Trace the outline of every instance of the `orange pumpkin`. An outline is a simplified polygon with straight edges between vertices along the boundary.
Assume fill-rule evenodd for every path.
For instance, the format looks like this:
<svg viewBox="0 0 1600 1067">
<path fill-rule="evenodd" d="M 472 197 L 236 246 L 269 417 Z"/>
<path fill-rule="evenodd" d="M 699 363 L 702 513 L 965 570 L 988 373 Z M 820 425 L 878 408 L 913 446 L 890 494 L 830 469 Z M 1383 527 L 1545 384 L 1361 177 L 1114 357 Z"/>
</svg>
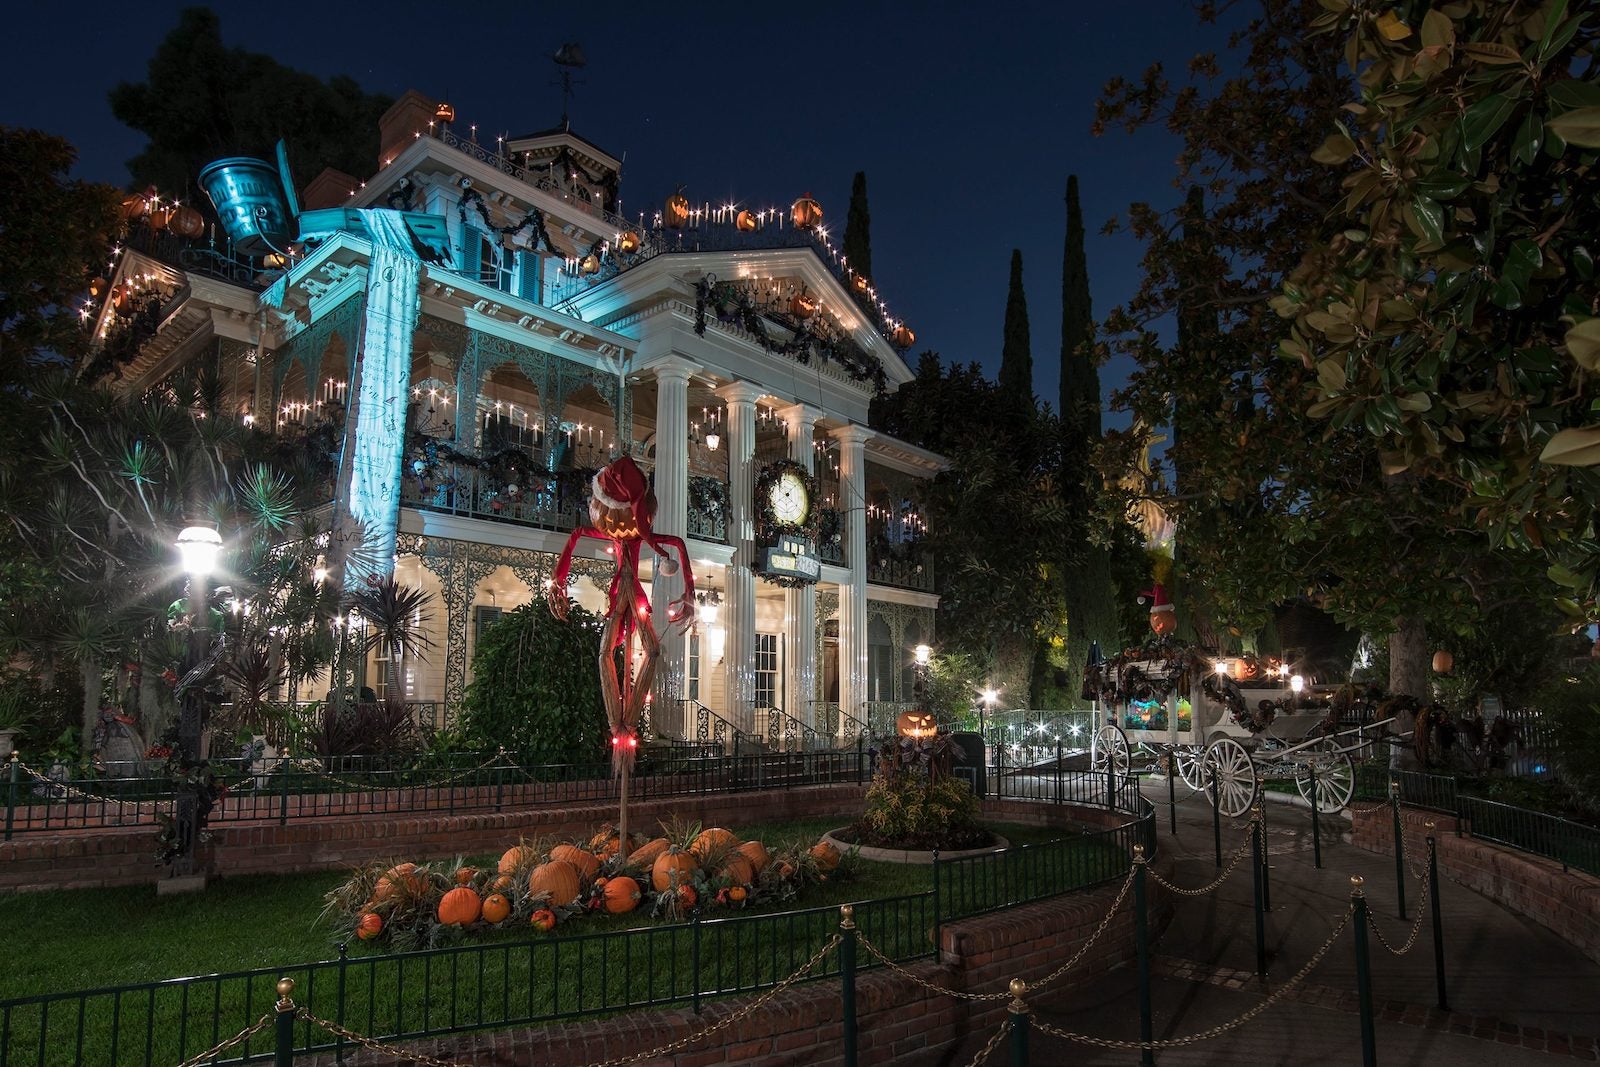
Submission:
<svg viewBox="0 0 1600 1067">
<path fill-rule="evenodd" d="M 759 875 L 768 865 L 770 861 L 770 855 L 763 843 L 757 840 L 743 842 L 738 848 L 738 853 L 748 860 L 755 874 Z"/>
<path fill-rule="evenodd" d="M 663 217 L 666 225 L 673 228 L 680 228 L 687 224 L 690 212 L 690 203 L 680 190 L 669 197 L 665 201 Z"/>
<path fill-rule="evenodd" d="M 747 896 L 747 890 L 741 885 L 735 885 L 728 888 L 727 892 L 729 900 L 735 903 L 743 902 Z"/>
<path fill-rule="evenodd" d="M 549 858 L 570 863 L 584 880 L 593 878 L 599 867 L 599 860 L 590 852 L 569 844 L 562 844 L 552 849 Z"/>
<path fill-rule="evenodd" d="M 403 883 L 413 896 L 424 892 L 426 885 L 425 876 L 419 872 L 415 864 L 407 862 L 395 866 L 378 879 L 374 887 L 373 900 L 378 901 L 385 901 L 393 895 L 398 884 Z"/>
<path fill-rule="evenodd" d="M 743 885 L 751 883 L 755 877 L 755 870 L 750 860 L 738 851 L 728 854 L 721 871 L 733 880 L 734 884 Z"/>
<path fill-rule="evenodd" d="M 776 868 L 777 877 L 783 880 L 787 880 L 793 877 L 795 873 L 795 869 L 792 865 L 785 861 L 780 861 Z"/>
<path fill-rule="evenodd" d="M 507 850 L 502 856 L 498 865 L 498 871 L 502 874 L 514 873 L 517 869 L 533 859 L 533 850 L 527 846 L 519 844 Z"/>
<path fill-rule="evenodd" d="M 464 887 L 458 887 L 447 892 L 440 900 L 437 911 L 438 922 L 446 926 L 466 926 L 477 922 L 482 912 L 482 901 L 474 890 Z"/>
<path fill-rule="evenodd" d="M 630 877 L 620 876 L 608 880 L 604 887 L 604 907 L 609 914 L 620 914 L 633 911 L 638 905 L 641 898 L 641 890 L 637 881 Z"/>
<path fill-rule="evenodd" d="M 632 254 L 637 252 L 641 245 L 640 235 L 633 231 L 626 231 L 619 236 L 617 246 L 619 252 L 623 254 Z"/>
<path fill-rule="evenodd" d="M 748 232 L 756 230 L 758 225 L 756 217 L 749 210 L 740 210 L 737 214 L 735 220 L 735 225 L 738 230 Z"/>
<path fill-rule="evenodd" d="M 608 823 L 592 836 L 586 846 L 589 851 L 599 853 L 608 843 L 616 840 L 618 836 L 617 830 Z"/>
<path fill-rule="evenodd" d="M 557 917 L 551 909 L 541 908 L 533 912 L 530 918 L 531 925 L 540 930 L 547 932 L 553 929 L 557 923 Z"/>
<path fill-rule="evenodd" d="M 703 830 L 691 843 L 689 850 L 702 862 L 712 850 L 737 847 L 739 840 L 732 832 L 722 828 L 713 827 Z"/>
<path fill-rule="evenodd" d="M 500 923 L 510 916 L 512 909 L 511 901 L 502 893 L 494 893 L 483 900 L 481 912 L 484 921 L 490 923 Z"/>
<path fill-rule="evenodd" d="M 667 851 L 670 845 L 668 840 L 664 837 L 655 839 L 640 847 L 631 851 L 627 858 L 629 866 L 641 868 L 647 871 L 651 869 L 656 859 Z"/>
<path fill-rule="evenodd" d="M 498 892 L 504 892 L 508 891 L 513 887 L 514 883 L 513 877 L 509 874 L 500 874 L 494 880 L 491 886 L 492 889 Z"/>
<path fill-rule="evenodd" d="M 820 841 L 809 850 L 809 854 L 815 861 L 819 870 L 825 873 L 833 871 L 838 865 L 840 861 L 840 854 L 834 846 L 825 841 Z"/>
<path fill-rule="evenodd" d="M 383 929 L 383 919 L 378 915 L 371 912 L 365 912 L 359 916 L 356 930 L 359 940 L 370 940 L 379 936 Z"/>
<path fill-rule="evenodd" d="M 1434 673 L 1447 674 L 1453 669 L 1453 655 L 1449 650 L 1439 649 L 1432 656 L 1432 669 Z"/>
<path fill-rule="evenodd" d="M 478 873 L 476 869 L 471 867 L 464 866 L 455 870 L 454 877 L 455 883 L 459 886 L 465 886 L 470 884 L 474 880 Z"/>
<path fill-rule="evenodd" d="M 693 885 L 686 884 L 678 886 L 677 897 L 679 907 L 685 910 L 692 909 L 698 901 L 698 895 Z"/>
<path fill-rule="evenodd" d="M 821 205 L 809 193 L 796 200 L 791 207 L 791 221 L 796 229 L 811 229 L 821 224 L 823 220 L 823 211 Z"/>
<path fill-rule="evenodd" d="M 580 882 L 577 869 L 566 861 L 553 860 L 535 867 L 529 878 L 529 891 L 531 895 L 547 894 L 552 904 L 562 906 L 569 904 L 579 896 Z"/>
<path fill-rule="evenodd" d="M 891 335 L 891 341 L 895 346 L 903 349 L 911 347 L 915 343 L 916 335 L 912 330 L 903 325 L 896 326 Z"/>
<path fill-rule="evenodd" d="M 657 892 L 666 892 L 675 882 L 680 885 L 691 880 L 699 865 L 696 856 L 673 847 L 658 857 L 652 866 L 652 884 Z"/>
<path fill-rule="evenodd" d="M 192 239 L 201 235 L 204 231 L 204 219 L 198 211 L 188 206 L 178 206 L 170 212 L 167 222 L 170 229 L 175 233 L 183 237 Z"/>
</svg>

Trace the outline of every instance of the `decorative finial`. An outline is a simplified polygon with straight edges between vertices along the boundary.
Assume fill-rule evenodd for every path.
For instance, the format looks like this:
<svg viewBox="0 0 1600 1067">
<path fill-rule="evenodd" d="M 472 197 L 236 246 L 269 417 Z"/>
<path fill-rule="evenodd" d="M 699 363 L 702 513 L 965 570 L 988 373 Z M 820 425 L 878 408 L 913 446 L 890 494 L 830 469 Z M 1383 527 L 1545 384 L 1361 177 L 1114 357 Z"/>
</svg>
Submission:
<svg viewBox="0 0 1600 1067">
<path fill-rule="evenodd" d="M 856 926 L 853 921 L 854 909 L 853 905 L 848 903 L 840 906 L 841 922 L 841 928 L 852 929 Z"/>
<path fill-rule="evenodd" d="M 1363 896 L 1364 877 L 1357 875 L 1353 875 L 1349 878 L 1352 891 L 1352 896 Z"/>
</svg>

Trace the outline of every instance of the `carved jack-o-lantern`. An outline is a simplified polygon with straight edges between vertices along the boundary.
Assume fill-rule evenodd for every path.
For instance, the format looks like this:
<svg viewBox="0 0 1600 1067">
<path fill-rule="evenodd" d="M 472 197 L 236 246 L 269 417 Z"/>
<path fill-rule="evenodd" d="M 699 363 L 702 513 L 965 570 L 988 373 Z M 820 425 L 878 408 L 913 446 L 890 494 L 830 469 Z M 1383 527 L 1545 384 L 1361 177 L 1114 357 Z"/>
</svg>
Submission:
<svg viewBox="0 0 1600 1067">
<path fill-rule="evenodd" d="M 897 730 L 900 736 L 919 739 L 934 736 L 937 731 L 937 722 L 935 716 L 930 712 L 913 709 L 902 713 L 897 719 Z"/>
<path fill-rule="evenodd" d="M 794 297 L 791 303 L 791 311 L 798 318 L 803 320 L 811 318 L 819 309 L 818 301 L 814 296 L 806 292 L 802 292 Z"/>
<path fill-rule="evenodd" d="M 738 212 L 735 220 L 736 228 L 741 231 L 753 231 L 757 229 L 757 221 L 754 215 L 748 210 L 742 210 Z"/>
<path fill-rule="evenodd" d="M 634 509 L 630 507 L 614 508 L 608 507 L 601 500 L 590 498 L 590 513 L 591 525 L 605 535 L 618 540 L 638 539 L 641 535 L 640 523 Z M 646 497 L 645 508 L 649 514 L 653 516 L 656 505 L 653 493 Z"/>
<path fill-rule="evenodd" d="M 641 243 L 640 235 L 633 231 L 627 231 L 620 235 L 617 242 L 617 250 L 623 254 L 633 254 L 639 250 Z"/>
<path fill-rule="evenodd" d="M 912 330 L 902 324 L 895 328 L 891 336 L 891 341 L 895 346 L 903 349 L 911 347 L 915 342 L 916 336 Z"/>
<path fill-rule="evenodd" d="M 434 116 L 437 121 L 445 123 L 453 122 L 456 116 L 454 106 L 447 102 L 441 102 L 437 104 L 434 112 Z"/>
<path fill-rule="evenodd" d="M 180 206 L 171 210 L 168 215 L 167 224 L 172 231 L 180 236 L 191 239 L 200 236 L 204 231 L 204 220 L 200 213 L 193 208 L 186 206 Z"/>
<path fill-rule="evenodd" d="M 867 295 L 871 287 L 870 282 L 866 276 L 861 274 L 855 274 L 852 280 L 852 287 L 855 293 L 862 296 Z"/>
<path fill-rule="evenodd" d="M 664 205 L 663 219 L 666 225 L 675 228 L 681 228 L 687 224 L 690 212 L 690 205 L 686 196 L 680 191 L 668 197 Z"/>
<path fill-rule="evenodd" d="M 796 200 L 791 207 L 791 219 L 794 226 L 800 229 L 810 229 L 819 226 L 823 220 L 823 211 L 821 205 L 809 193 Z"/>
<path fill-rule="evenodd" d="M 1176 630 L 1176 615 L 1171 609 L 1166 611 L 1152 611 L 1149 618 L 1152 631 L 1158 636 L 1168 636 Z"/>
<path fill-rule="evenodd" d="M 591 252 L 582 259 L 580 263 L 580 269 L 586 275 L 593 275 L 599 272 L 601 264 L 599 258 L 596 254 Z"/>
</svg>

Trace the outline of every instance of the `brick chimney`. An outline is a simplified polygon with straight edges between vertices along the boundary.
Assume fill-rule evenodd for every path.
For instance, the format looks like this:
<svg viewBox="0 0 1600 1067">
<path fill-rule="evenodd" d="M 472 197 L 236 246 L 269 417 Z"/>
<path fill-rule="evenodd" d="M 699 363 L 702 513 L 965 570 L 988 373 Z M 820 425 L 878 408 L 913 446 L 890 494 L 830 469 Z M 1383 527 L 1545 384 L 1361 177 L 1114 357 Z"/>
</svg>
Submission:
<svg viewBox="0 0 1600 1067">
<path fill-rule="evenodd" d="M 384 114 L 380 120 L 380 150 L 375 170 L 383 167 L 385 160 L 395 157 L 415 140 L 418 132 L 426 134 L 438 102 L 414 90 L 406 90 Z"/>
</svg>

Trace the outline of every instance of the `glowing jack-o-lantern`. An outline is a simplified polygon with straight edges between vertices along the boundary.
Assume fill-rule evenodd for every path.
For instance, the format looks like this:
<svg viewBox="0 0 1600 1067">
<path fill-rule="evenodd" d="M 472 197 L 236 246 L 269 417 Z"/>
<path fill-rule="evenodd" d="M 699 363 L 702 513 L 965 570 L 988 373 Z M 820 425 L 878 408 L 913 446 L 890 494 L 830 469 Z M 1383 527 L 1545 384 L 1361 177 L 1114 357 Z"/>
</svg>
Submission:
<svg viewBox="0 0 1600 1067">
<path fill-rule="evenodd" d="M 591 252 L 582 259 L 580 263 L 580 269 L 586 275 L 593 275 L 599 272 L 601 264 L 599 258 L 596 254 Z"/>
<path fill-rule="evenodd" d="M 753 231 L 757 229 L 757 219 L 749 210 L 740 210 L 737 215 L 735 221 L 736 228 L 741 231 Z"/>
<path fill-rule="evenodd" d="M 852 287 L 856 294 L 863 296 L 867 295 L 871 287 L 870 282 L 866 276 L 861 274 L 855 274 L 852 280 Z"/>
<path fill-rule="evenodd" d="M 639 234 L 633 231 L 627 231 L 620 235 L 617 242 L 618 251 L 623 254 L 632 254 L 637 252 L 642 244 Z"/>
<path fill-rule="evenodd" d="M 896 327 L 891 335 L 891 341 L 895 346 L 903 349 L 911 347 L 915 342 L 916 336 L 912 330 L 902 324 Z"/>
<path fill-rule="evenodd" d="M 664 205 L 663 219 L 667 226 L 680 229 L 688 223 L 691 208 L 687 197 L 680 191 L 668 197 Z"/>
<path fill-rule="evenodd" d="M 791 221 L 796 228 L 803 229 L 811 229 L 820 225 L 823 220 L 823 211 L 821 205 L 808 193 L 792 203 L 791 212 Z"/>
<path fill-rule="evenodd" d="M 931 737 L 937 733 L 937 718 L 930 712 L 913 709 L 902 713 L 897 719 L 897 731 L 900 736 L 916 739 Z"/>
<path fill-rule="evenodd" d="M 1447 674 L 1453 669 L 1453 653 L 1442 649 L 1434 653 L 1432 659 L 1432 669 L 1434 673 Z"/>
<path fill-rule="evenodd" d="M 454 106 L 447 102 L 441 102 L 436 105 L 434 112 L 434 116 L 437 121 L 445 123 L 454 122 L 456 114 Z"/>
<path fill-rule="evenodd" d="M 806 292 L 802 292 L 794 297 L 791 303 L 791 310 L 795 317 L 803 320 L 811 318 L 819 309 L 819 303 L 814 296 Z"/>
</svg>

